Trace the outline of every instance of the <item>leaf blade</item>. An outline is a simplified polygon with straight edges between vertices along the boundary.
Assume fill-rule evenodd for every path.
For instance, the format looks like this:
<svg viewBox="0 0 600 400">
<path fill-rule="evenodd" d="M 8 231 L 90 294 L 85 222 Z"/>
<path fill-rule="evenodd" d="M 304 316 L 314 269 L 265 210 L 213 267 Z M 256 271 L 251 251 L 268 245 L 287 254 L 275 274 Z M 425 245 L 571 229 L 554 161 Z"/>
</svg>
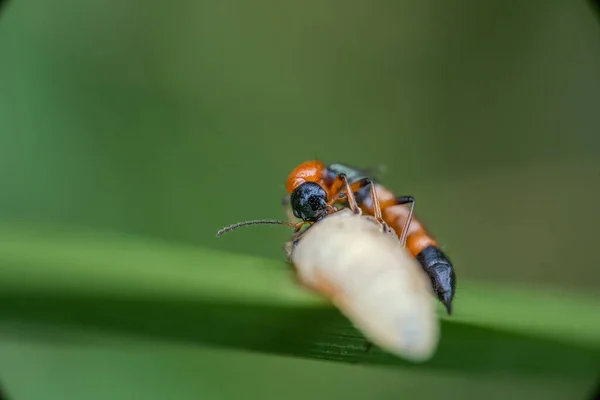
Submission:
<svg viewBox="0 0 600 400">
<path fill-rule="evenodd" d="M 304 290 L 294 282 L 292 272 L 283 262 L 230 254 L 141 238 L 109 235 L 100 232 L 47 228 L 26 229 L 13 227 L 0 230 L 0 307 L 3 324 L 21 321 L 47 326 L 60 326 L 112 332 L 291 356 L 377 365 L 408 366 L 406 362 L 378 351 L 364 353 L 364 338 L 332 306 L 318 296 Z M 454 317 L 443 317 L 442 339 L 438 353 L 432 360 L 419 368 L 486 373 L 511 369 L 528 374 L 575 375 L 597 370 L 600 353 L 600 327 L 596 318 L 590 318 L 600 309 L 596 298 L 470 283 L 461 283 Z"/>
</svg>

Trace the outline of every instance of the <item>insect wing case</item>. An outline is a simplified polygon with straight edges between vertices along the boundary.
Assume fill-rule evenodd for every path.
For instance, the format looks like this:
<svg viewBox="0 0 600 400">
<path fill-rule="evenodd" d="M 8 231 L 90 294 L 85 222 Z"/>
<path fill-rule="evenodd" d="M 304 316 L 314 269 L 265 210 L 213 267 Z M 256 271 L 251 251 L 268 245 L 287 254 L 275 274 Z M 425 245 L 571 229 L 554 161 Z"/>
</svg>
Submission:
<svg viewBox="0 0 600 400">
<path fill-rule="evenodd" d="M 435 301 L 429 280 L 415 259 L 402 247 L 393 231 L 387 233 L 381 232 L 381 227 L 372 217 L 356 215 L 347 208 L 325 218 L 312 226 L 304 233 L 295 246 L 288 246 L 290 261 L 294 264 L 301 282 L 308 287 L 329 297 L 345 316 L 349 318 L 366 337 L 383 349 L 414 362 L 424 361 L 430 358 L 436 350 L 439 336 L 439 322 L 436 314 Z"/>
</svg>

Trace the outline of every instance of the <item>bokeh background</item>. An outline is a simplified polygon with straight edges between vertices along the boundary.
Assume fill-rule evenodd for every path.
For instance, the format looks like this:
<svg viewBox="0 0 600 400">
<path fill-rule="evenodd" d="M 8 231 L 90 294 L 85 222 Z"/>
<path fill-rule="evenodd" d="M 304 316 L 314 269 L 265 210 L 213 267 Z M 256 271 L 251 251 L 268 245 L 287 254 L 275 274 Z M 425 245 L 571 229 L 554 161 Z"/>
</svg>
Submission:
<svg viewBox="0 0 600 400">
<path fill-rule="evenodd" d="M 415 196 L 417 214 L 437 237 L 456 267 L 459 279 L 522 285 L 544 285 L 598 294 L 597 231 L 600 221 L 600 117 L 600 25 L 591 7 L 583 1 L 434 2 L 430 1 L 371 2 L 177 1 L 169 3 L 137 0 L 77 1 L 12 0 L 0 14 L 0 223 L 29 222 L 85 227 L 283 260 L 281 243 L 290 233 L 281 227 L 257 227 L 216 240 L 214 232 L 224 225 L 246 219 L 284 217 L 281 205 L 286 175 L 300 162 L 314 158 L 357 165 L 386 167 L 379 179 L 398 194 Z M 43 345 L 6 338 L 0 345 L 0 376 L 19 398 L 140 398 L 156 389 L 177 398 L 258 398 L 280 392 L 291 398 L 356 397 L 397 398 L 400 380 L 427 398 L 444 392 L 472 394 L 473 398 L 565 398 L 578 388 L 566 382 L 513 382 L 499 394 L 497 377 L 474 381 L 465 376 L 427 375 L 365 368 L 202 349 L 187 350 L 154 344 L 127 352 Z M 123 379 L 125 371 L 136 371 L 132 380 Z M 107 371 L 99 384 L 93 377 Z M 69 380 L 80 382 L 67 389 Z"/>
</svg>

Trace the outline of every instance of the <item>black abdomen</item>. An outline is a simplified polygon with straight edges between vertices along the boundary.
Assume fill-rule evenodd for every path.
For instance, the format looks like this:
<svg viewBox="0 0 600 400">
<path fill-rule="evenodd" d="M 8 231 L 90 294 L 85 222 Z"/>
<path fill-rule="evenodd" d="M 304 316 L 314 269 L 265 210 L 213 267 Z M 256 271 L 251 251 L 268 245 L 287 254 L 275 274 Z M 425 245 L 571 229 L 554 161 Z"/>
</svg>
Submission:
<svg viewBox="0 0 600 400">
<path fill-rule="evenodd" d="M 455 292 L 456 278 L 453 266 L 451 262 L 445 254 L 436 246 L 430 245 L 421 251 L 416 258 L 422 266 L 432 282 L 433 289 L 439 300 L 443 303 L 447 310 L 448 314 L 452 314 L 452 303 Z"/>
</svg>

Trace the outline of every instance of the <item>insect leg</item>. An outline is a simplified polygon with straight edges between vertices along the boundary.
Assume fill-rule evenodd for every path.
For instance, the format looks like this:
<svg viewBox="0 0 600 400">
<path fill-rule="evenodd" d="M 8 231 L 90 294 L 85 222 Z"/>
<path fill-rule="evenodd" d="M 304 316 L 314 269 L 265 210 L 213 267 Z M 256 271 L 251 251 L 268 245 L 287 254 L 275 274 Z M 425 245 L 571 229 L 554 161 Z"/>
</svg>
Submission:
<svg viewBox="0 0 600 400">
<path fill-rule="evenodd" d="M 381 226 L 384 233 L 389 229 L 388 225 L 383 218 L 380 203 L 375 185 L 375 183 L 368 177 L 361 178 L 354 182 L 350 186 L 347 182 L 347 179 L 344 174 L 338 175 L 345 180 L 346 192 L 351 193 L 355 201 L 354 193 L 367 186 L 370 185 L 370 192 L 373 203 L 373 216 Z M 339 191 L 332 198 L 331 202 L 335 202 L 339 200 L 343 192 Z M 405 224 L 404 231 L 407 231 L 408 224 Z M 408 222 L 409 224 L 412 217 L 412 212 Z M 347 198 L 350 204 L 351 199 Z M 405 237 L 403 244 L 403 246 L 406 240 Z"/>
<path fill-rule="evenodd" d="M 398 205 L 401 205 L 410 203 L 411 205 L 409 213 L 401 232 L 400 238 L 401 246 L 405 247 L 408 233 L 408 229 L 412 220 L 414 212 L 415 201 L 412 196 L 400 196 L 395 199 L 395 203 Z"/>
<path fill-rule="evenodd" d="M 350 209 L 356 214 L 361 214 L 362 212 L 355 198 L 354 193 L 346 175 L 344 174 L 339 174 L 338 176 L 343 182 L 344 187 L 348 201 Z M 340 190 L 329 203 L 332 204 L 339 200 L 339 194 L 343 192 Z"/>
<path fill-rule="evenodd" d="M 310 222 L 304 221 L 300 221 L 294 225 L 294 227 L 292 239 L 294 242 L 298 240 L 299 238 L 303 233 L 301 230 L 304 225 L 312 225 L 312 223 Z"/>
<path fill-rule="evenodd" d="M 347 198 L 349 205 L 352 209 L 352 204 L 350 204 L 353 200 L 358 206 L 358 203 L 354 194 L 356 192 L 373 182 L 368 178 L 361 178 L 358 180 L 350 183 L 347 177 L 344 173 L 340 173 L 336 178 L 340 183 L 335 182 L 332 186 L 331 198 L 327 204 L 334 204 L 344 198 Z"/>
<path fill-rule="evenodd" d="M 367 181 L 367 185 L 371 183 L 370 190 L 370 191 L 373 203 L 373 215 L 380 224 L 385 224 L 384 220 L 383 220 L 381 208 L 379 200 L 375 186 L 373 182 L 368 178 L 363 178 Z"/>
</svg>

